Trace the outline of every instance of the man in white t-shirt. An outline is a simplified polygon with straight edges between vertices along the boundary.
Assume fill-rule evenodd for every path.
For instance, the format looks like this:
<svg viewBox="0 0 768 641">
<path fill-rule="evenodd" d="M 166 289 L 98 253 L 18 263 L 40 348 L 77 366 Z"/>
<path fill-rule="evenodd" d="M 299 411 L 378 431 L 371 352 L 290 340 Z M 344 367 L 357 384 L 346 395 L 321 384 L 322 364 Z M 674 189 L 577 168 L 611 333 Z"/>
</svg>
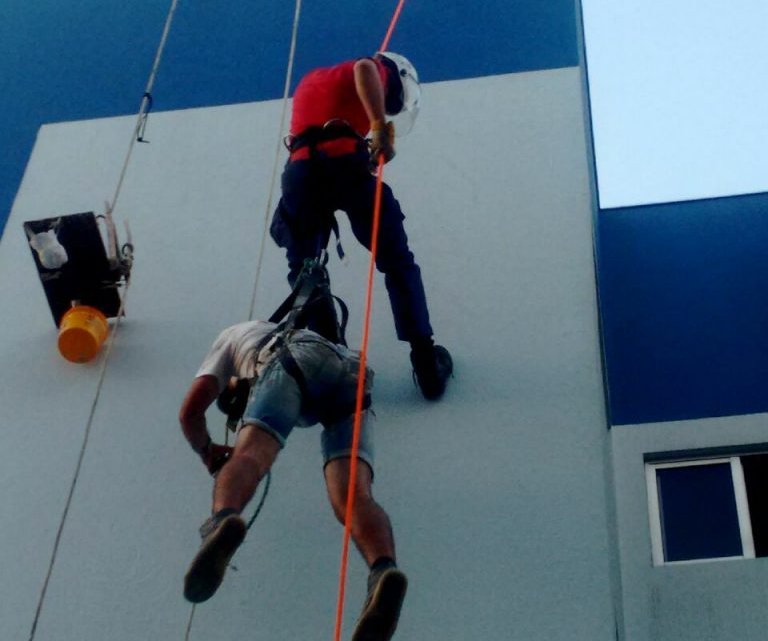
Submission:
<svg viewBox="0 0 768 641">
<path fill-rule="evenodd" d="M 185 577 L 184 596 L 195 603 L 207 600 L 218 590 L 231 557 L 244 538 L 247 526 L 239 514 L 254 495 L 257 485 L 273 464 L 293 427 L 321 423 L 325 480 L 331 505 L 341 524 L 345 517 L 359 361 L 359 354 L 306 329 L 292 330 L 288 335 L 267 340 L 276 325 L 260 321 L 248 321 L 225 329 L 212 345 L 186 395 L 180 411 L 180 422 L 186 439 L 215 479 L 212 515 L 201 527 L 202 544 Z M 363 464 L 357 467 L 351 536 L 370 569 L 368 595 L 352 641 L 386 641 L 393 635 L 407 586 L 406 576 L 396 567 L 394 540 L 388 515 L 372 497 L 373 458 L 372 435 L 368 408 L 362 411 L 358 458 Z M 205 412 L 221 393 L 238 379 L 254 379 L 234 448 L 213 443 L 207 429 Z M 371 386 L 373 372 L 367 369 L 366 388 Z"/>
</svg>

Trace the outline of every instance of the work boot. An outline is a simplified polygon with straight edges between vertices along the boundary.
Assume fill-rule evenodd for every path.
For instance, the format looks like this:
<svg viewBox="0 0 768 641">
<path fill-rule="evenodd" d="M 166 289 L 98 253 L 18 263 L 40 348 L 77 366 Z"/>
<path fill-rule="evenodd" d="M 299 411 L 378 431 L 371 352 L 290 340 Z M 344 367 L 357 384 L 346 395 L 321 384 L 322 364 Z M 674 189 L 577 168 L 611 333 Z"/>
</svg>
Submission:
<svg viewBox="0 0 768 641">
<path fill-rule="evenodd" d="M 203 540 L 200 549 L 191 564 L 184 580 L 184 597 L 192 603 L 199 603 L 208 600 L 216 591 L 222 582 L 226 569 L 231 558 L 244 539 L 247 528 L 242 518 L 233 510 L 224 510 L 205 521 L 199 530 Z"/>
<path fill-rule="evenodd" d="M 351 641 L 389 641 L 394 634 L 397 625 L 402 604 L 407 588 L 407 578 L 400 570 L 392 566 L 377 570 L 372 570 L 368 578 L 368 593 L 363 609 L 352 636 Z"/>
<path fill-rule="evenodd" d="M 444 393 L 448 378 L 452 376 L 453 370 L 453 364 L 451 356 L 447 349 L 440 345 L 430 343 L 420 344 L 413 343 L 410 357 L 416 381 L 421 390 L 424 397 L 429 400 L 438 400 Z"/>
</svg>

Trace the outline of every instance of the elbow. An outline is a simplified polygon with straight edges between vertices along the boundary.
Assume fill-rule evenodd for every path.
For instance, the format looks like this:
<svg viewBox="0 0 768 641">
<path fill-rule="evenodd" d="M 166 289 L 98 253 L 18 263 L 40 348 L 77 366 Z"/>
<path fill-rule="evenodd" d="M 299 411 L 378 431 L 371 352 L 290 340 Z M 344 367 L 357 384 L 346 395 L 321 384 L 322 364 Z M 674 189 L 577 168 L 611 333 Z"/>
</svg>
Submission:
<svg viewBox="0 0 768 641">
<path fill-rule="evenodd" d="M 185 431 L 189 428 L 193 427 L 201 421 L 205 419 L 205 411 L 208 407 L 207 404 L 203 403 L 197 394 L 190 394 L 182 403 L 179 412 L 179 422 Z"/>
<path fill-rule="evenodd" d="M 184 431 L 188 432 L 195 429 L 200 424 L 204 425 L 205 417 L 205 412 L 215 399 L 218 393 L 218 387 L 217 378 L 210 376 L 203 376 L 198 378 L 194 381 L 182 403 L 179 413 L 179 421 Z"/>
<path fill-rule="evenodd" d="M 196 423 L 200 421 L 200 411 L 192 407 L 188 403 L 184 403 L 180 409 L 178 417 L 179 422 L 182 428 L 185 432 Z"/>
</svg>

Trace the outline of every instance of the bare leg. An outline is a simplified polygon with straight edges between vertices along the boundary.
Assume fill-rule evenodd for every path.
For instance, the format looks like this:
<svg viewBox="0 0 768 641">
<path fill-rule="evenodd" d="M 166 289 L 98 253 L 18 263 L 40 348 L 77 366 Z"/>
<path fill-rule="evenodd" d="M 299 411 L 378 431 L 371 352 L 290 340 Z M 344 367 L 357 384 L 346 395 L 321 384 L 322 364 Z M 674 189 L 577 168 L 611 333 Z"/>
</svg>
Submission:
<svg viewBox="0 0 768 641">
<path fill-rule="evenodd" d="M 254 425 L 249 424 L 242 428 L 230 460 L 226 463 L 216 477 L 213 498 L 213 514 L 225 508 L 234 508 L 239 512 L 244 508 L 253 496 L 259 482 L 273 464 L 280 449 L 278 441 L 268 433 Z"/>
<path fill-rule="evenodd" d="M 378 558 L 385 557 L 395 558 L 395 550 L 393 534 L 389 518 L 385 511 L 373 498 L 371 491 L 372 472 L 368 465 L 360 460 L 357 467 L 353 516 L 351 524 L 351 536 L 367 564 L 371 566 Z M 332 460 L 326 465 L 324 470 L 329 499 L 338 520 L 343 524 L 347 521 L 345 517 L 349 476 L 350 459 L 346 457 Z"/>
</svg>

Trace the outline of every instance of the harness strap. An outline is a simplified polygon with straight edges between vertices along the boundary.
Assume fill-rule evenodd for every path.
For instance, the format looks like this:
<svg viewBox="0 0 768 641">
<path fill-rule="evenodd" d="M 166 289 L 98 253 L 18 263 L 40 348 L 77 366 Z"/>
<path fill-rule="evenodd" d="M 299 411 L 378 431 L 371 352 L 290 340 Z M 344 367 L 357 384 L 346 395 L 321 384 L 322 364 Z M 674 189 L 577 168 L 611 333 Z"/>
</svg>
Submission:
<svg viewBox="0 0 768 641">
<path fill-rule="evenodd" d="M 288 347 L 287 342 L 282 345 L 279 353 L 276 357 L 285 370 L 296 382 L 301 394 L 303 403 L 307 403 L 311 400 L 308 386 L 305 377 L 293 355 Z M 315 407 L 311 408 L 310 411 L 314 410 L 320 420 L 324 422 L 334 422 L 342 419 L 354 413 L 355 409 L 355 400 L 351 399 L 348 403 L 334 408 L 330 410 L 319 410 Z M 363 399 L 363 410 L 368 409 L 371 404 L 371 393 L 366 393 Z"/>
<path fill-rule="evenodd" d="M 367 145 L 366 139 L 357 132 L 347 121 L 340 119 L 333 119 L 328 121 L 322 126 L 312 126 L 308 127 L 298 134 L 286 136 L 284 143 L 286 147 L 290 152 L 294 152 L 304 147 L 310 147 L 310 158 L 314 155 L 315 147 L 322 142 L 344 138 L 350 138 L 356 140 L 362 145 Z"/>
<path fill-rule="evenodd" d="M 281 349 L 276 358 L 278 358 L 280 363 L 286 371 L 296 382 L 300 390 L 302 401 L 306 403 L 309 399 L 309 391 L 306 379 L 286 343 Z"/>
<path fill-rule="evenodd" d="M 342 299 L 330 293 L 327 272 L 324 265 L 328 255 L 324 252 L 319 259 L 307 259 L 297 281 L 297 285 L 269 318 L 269 322 L 278 324 L 273 329 L 260 339 L 253 348 L 254 369 L 258 368 L 259 358 L 263 350 L 268 347 L 290 375 L 297 381 L 303 398 L 308 398 L 308 390 L 305 378 L 287 347 L 294 329 L 303 326 L 304 321 L 311 317 L 312 305 L 330 304 L 328 320 L 333 319 L 335 326 L 328 325 L 325 329 L 336 334 L 334 342 L 346 345 L 344 337 L 349 316 L 348 308 Z M 227 425 L 234 430 L 245 408 L 249 391 L 255 379 L 248 381 L 247 386 L 240 385 L 234 399 L 224 398 L 220 395 L 218 401 L 219 407 L 228 417 Z M 334 300 L 338 302 L 341 318 L 340 323 L 337 317 Z"/>
<path fill-rule="evenodd" d="M 292 312 L 298 312 L 309 300 L 314 291 L 326 278 L 326 274 L 323 259 L 327 263 L 327 255 L 318 259 L 307 259 L 302 270 L 297 279 L 298 284 L 269 318 L 269 322 L 276 323 L 288 315 L 286 322 L 295 320 L 295 313 L 291 317 Z"/>
</svg>

